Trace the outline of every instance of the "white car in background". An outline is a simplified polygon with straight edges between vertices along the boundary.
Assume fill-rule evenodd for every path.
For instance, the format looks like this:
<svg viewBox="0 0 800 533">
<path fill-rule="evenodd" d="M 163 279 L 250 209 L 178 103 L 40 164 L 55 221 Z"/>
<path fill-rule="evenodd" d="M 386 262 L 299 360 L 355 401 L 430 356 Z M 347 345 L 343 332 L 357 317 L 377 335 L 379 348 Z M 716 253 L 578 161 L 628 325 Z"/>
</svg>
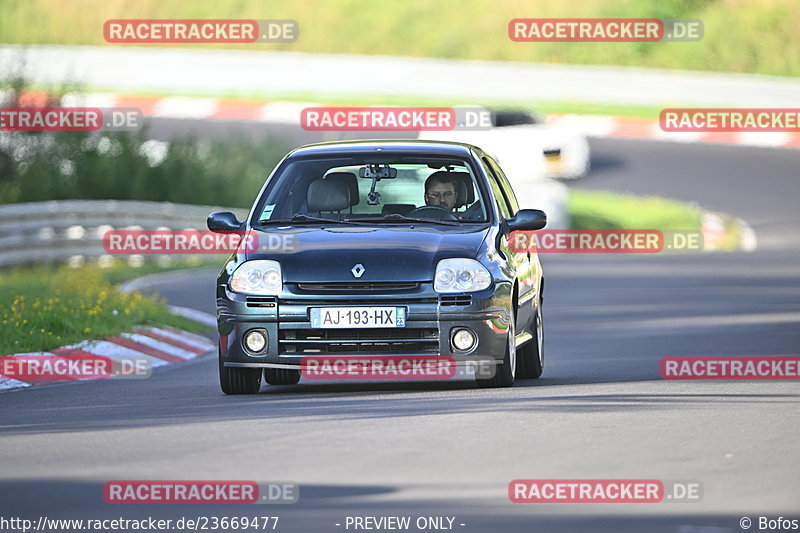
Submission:
<svg viewBox="0 0 800 533">
<path fill-rule="evenodd" d="M 530 112 L 497 111 L 493 113 L 495 127 L 517 131 L 530 142 L 529 146 L 542 155 L 543 171 L 545 176 L 554 179 L 572 179 L 585 177 L 590 167 L 590 150 L 587 138 L 580 132 L 548 123 L 543 116 Z"/>
<path fill-rule="evenodd" d="M 470 143 L 479 146 L 493 154 L 498 161 L 516 160 L 525 167 L 525 174 L 530 178 L 573 179 L 586 176 L 590 167 L 590 150 L 586 136 L 577 131 L 549 124 L 542 116 L 526 111 L 493 111 L 492 116 L 493 130 L 481 130 L 425 131 L 419 134 L 419 139 L 445 140 Z"/>
</svg>

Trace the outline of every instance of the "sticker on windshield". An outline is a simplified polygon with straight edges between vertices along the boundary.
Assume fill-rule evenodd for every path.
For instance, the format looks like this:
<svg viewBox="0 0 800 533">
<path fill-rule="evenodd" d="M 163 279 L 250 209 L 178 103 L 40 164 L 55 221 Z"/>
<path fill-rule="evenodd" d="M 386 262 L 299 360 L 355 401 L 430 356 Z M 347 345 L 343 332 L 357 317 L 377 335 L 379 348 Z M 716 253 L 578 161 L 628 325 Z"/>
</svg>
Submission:
<svg viewBox="0 0 800 533">
<path fill-rule="evenodd" d="M 270 219 L 276 205 L 277 204 L 269 204 L 265 206 L 265 207 L 260 218 L 260 220 L 266 220 Z"/>
</svg>

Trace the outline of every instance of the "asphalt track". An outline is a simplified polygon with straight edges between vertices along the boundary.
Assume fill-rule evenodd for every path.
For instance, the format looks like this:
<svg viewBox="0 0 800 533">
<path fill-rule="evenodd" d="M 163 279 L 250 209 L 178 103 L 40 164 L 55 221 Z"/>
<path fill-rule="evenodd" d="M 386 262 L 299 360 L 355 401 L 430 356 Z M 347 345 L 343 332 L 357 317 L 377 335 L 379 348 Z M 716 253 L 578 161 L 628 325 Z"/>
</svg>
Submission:
<svg viewBox="0 0 800 533">
<path fill-rule="evenodd" d="M 279 531 L 345 531 L 346 516 L 452 516 L 457 530 L 473 532 L 740 532 L 739 519 L 748 515 L 757 525 L 759 516 L 800 518 L 800 385 L 796 382 L 660 381 L 657 362 L 664 356 L 800 355 L 800 247 L 797 236 L 800 189 L 800 151 L 599 139 L 592 141 L 594 169 L 577 187 L 669 195 L 739 215 L 756 229 L 760 247 L 755 253 L 642 256 L 618 255 L 545 255 L 546 370 L 543 377 L 500 390 L 476 389 L 469 383 L 305 383 L 292 387 L 264 387 L 256 397 L 228 397 L 220 394 L 214 355 L 155 372 L 151 379 L 62 385 L 0 394 L 0 516 L 80 518 L 280 515 Z M 302 493 L 297 504 L 264 506 L 108 505 L 102 499 L 103 482 L 128 479 L 217 479 L 297 482 Z M 701 503 L 611 504 L 511 504 L 507 495 L 508 482 L 517 478 L 698 480 L 705 493 Z M 173 303 L 213 312 L 213 270 L 157 277 L 150 286 Z M 154 134 L 168 136 L 176 124 L 156 123 Z M 204 136 L 235 125 L 205 126 L 197 131 Z M 297 142 L 310 141 L 297 131 Z"/>
</svg>

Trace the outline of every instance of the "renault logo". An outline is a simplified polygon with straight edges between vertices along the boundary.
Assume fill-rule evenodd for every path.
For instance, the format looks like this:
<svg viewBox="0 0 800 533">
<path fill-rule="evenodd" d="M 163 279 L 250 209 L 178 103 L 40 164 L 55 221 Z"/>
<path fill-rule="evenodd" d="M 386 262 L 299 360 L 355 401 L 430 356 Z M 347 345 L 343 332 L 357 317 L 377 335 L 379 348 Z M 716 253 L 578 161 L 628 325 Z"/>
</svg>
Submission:
<svg viewBox="0 0 800 533">
<path fill-rule="evenodd" d="M 360 278 L 363 274 L 365 272 L 365 268 L 360 264 L 356 264 L 351 270 L 352 274 L 357 278 Z"/>
</svg>

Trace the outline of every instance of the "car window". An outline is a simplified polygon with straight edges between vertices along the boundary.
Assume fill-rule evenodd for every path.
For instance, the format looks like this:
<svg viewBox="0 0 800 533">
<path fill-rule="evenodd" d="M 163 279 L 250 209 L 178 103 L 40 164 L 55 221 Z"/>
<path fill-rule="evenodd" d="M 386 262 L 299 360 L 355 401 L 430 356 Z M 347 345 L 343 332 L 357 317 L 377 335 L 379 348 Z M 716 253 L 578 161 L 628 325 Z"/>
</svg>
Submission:
<svg viewBox="0 0 800 533">
<path fill-rule="evenodd" d="M 474 222 L 486 222 L 487 216 L 475 173 L 467 160 L 399 156 L 394 160 L 390 154 L 382 154 L 379 162 L 371 155 L 372 161 L 357 157 L 339 157 L 327 159 L 311 158 L 292 161 L 276 172 L 256 205 L 254 223 L 290 219 L 299 215 L 335 220 L 380 219 L 388 215 L 402 215 L 411 217 Z M 414 211 L 427 206 L 435 208 Z M 426 192 L 426 181 L 431 190 Z"/>
<path fill-rule="evenodd" d="M 482 161 L 489 177 L 489 183 L 499 210 L 501 214 L 504 218 L 512 218 L 510 213 L 511 209 L 504 194 L 496 173 L 489 161 L 487 157 L 483 157 Z"/>
<path fill-rule="evenodd" d="M 488 162 L 495 172 L 499 182 L 504 192 L 504 196 L 511 209 L 512 217 L 519 209 L 519 204 L 512 188 L 506 176 L 497 162 L 490 157 L 487 157 Z"/>
</svg>

